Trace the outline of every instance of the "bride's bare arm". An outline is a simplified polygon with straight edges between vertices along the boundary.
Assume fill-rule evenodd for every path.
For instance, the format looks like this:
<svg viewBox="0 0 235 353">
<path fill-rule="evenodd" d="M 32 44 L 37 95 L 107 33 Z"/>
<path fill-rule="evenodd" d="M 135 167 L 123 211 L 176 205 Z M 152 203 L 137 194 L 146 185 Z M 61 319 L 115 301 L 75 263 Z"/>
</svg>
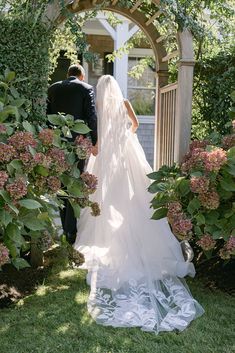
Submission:
<svg viewBox="0 0 235 353">
<path fill-rule="evenodd" d="M 124 103 L 126 107 L 128 114 L 129 117 L 132 122 L 132 128 L 131 128 L 133 133 L 135 133 L 138 127 L 139 127 L 139 123 L 136 115 L 131 104 L 128 100 L 124 100 Z"/>
</svg>

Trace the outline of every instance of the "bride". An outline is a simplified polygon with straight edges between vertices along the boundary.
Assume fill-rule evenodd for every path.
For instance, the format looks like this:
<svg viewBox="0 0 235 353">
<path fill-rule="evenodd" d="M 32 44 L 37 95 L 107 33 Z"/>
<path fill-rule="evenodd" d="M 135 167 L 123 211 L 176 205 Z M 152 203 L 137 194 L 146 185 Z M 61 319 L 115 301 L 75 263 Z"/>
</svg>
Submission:
<svg viewBox="0 0 235 353">
<path fill-rule="evenodd" d="M 179 242 L 172 233 L 166 219 L 155 221 L 150 219 L 152 211 L 149 207 L 151 196 L 147 191 L 149 180 L 146 175 L 152 171 L 147 161 L 142 148 L 135 133 L 138 126 L 138 122 L 130 103 L 124 99 L 116 80 L 111 75 L 104 75 L 99 79 L 97 89 L 98 134 L 99 138 L 98 147 L 99 152 L 97 157 L 91 156 L 87 167 L 87 171 L 97 176 L 99 183 L 98 188 L 93 197 L 93 201 L 99 202 L 102 214 L 98 217 L 92 217 L 88 209 L 84 210 L 78 223 L 78 234 L 74 247 L 85 255 L 85 261 L 83 268 L 88 270 L 87 281 L 91 288 L 88 303 L 88 311 L 98 324 L 120 327 L 140 327 L 145 331 L 152 331 L 157 333 L 161 331 L 184 330 L 192 320 L 203 314 L 203 309 L 191 295 L 183 279 L 186 275 L 195 276 L 195 270 L 193 264 L 184 260 Z"/>
</svg>

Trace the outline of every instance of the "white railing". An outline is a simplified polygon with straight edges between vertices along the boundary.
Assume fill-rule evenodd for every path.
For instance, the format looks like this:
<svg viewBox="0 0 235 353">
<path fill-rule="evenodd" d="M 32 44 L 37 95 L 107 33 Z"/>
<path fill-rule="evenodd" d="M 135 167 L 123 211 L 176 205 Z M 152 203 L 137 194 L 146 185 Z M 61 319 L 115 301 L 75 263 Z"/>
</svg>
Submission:
<svg viewBox="0 0 235 353">
<path fill-rule="evenodd" d="M 156 168 L 159 169 L 162 165 L 166 165 L 171 166 L 174 162 L 175 138 L 176 109 L 177 99 L 177 89 L 178 83 L 173 83 L 159 89 L 158 106 L 158 115 L 156 123 L 156 151 L 157 155 L 156 162 Z"/>
</svg>

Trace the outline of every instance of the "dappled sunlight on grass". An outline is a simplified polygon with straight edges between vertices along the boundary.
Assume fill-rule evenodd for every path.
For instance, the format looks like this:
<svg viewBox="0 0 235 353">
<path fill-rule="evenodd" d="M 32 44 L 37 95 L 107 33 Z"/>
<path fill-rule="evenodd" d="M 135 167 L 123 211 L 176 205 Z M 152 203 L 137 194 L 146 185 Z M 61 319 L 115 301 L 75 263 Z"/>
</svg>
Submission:
<svg viewBox="0 0 235 353">
<path fill-rule="evenodd" d="M 46 281 L 46 285 L 38 287 L 36 293 L 25 298 L 21 305 L 3 310 L 0 314 L 0 338 L 1 346 L 0 351 L 6 353 L 138 353 L 233 353 L 232 333 L 232 308 L 234 304 L 234 299 L 218 291 L 212 292 L 206 288 L 197 280 L 192 280 L 190 287 L 193 293 L 206 309 L 206 313 L 202 318 L 195 320 L 185 332 L 179 334 L 173 333 L 165 333 L 157 335 L 144 332 L 136 328 L 129 329 L 98 326 L 87 311 L 87 299 L 90 292 L 85 280 L 86 272 L 77 269 L 57 268 Z"/>
<path fill-rule="evenodd" d="M 59 272 L 59 278 L 62 279 L 77 277 L 77 273 L 72 269 L 68 269 L 70 270 L 67 270 Z"/>
<path fill-rule="evenodd" d="M 63 333 L 64 334 L 69 330 L 71 325 L 69 323 L 65 323 L 67 324 L 64 324 L 59 327 L 58 327 L 56 331 L 59 333 Z"/>
<path fill-rule="evenodd" d="M 87 302 L 87 295 L 84 294 L 79 291 L 75 296 L 75 300 L 78 304 L 82 304 Z"/>
<path fill-rule="evenodd" d="M 50 287 L 48 286 L 47 286 L 41 285 L 43 286 L 39 286 L 36 291 L 35 294 L 38 296 L 44 296 L 50 291 Z"/>
<path fill-rule="evenodd" d="M 6 324 L 5 326 L 1 327 L 0 328 L 0 334 L 3 333 L 7 332 L 10 328 L 11 327 L 10 324 Z"/>
</svg>

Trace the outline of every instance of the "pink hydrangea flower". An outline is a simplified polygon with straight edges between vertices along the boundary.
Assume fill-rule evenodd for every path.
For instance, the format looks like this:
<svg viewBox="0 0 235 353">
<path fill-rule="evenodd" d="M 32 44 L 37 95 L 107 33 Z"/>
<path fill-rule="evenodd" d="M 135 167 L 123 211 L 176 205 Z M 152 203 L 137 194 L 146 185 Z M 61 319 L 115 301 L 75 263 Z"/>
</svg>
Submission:
<svg viewBox="0 0 235 353">
<path fill-rule="evenodd" d="M 225 246 L 226 250 L 232 255 L 235 255 L 235 236 L 230 236 L 230 237 Z"/>
<path fill-rule="evenodd" d="M 235 120 L 233 120 L 232 123 L 233 130 L 235 130 Z"/>
<path fill-rule="evenodd" d="M 209 188 L 210 180 L 204 176 L 199 176 L 201 177 L 192 177 L 190 181 L 190 188 L 193 193 L 205 193 L 207 192 Z"/>
<path fill-rule="evenodd" d="M 187 173 L 194 169 L 199 169 L 203 168 L 204 162 L 205 157 L 206 153 L 202 148 L 195 148 L 185 156 L 184 161 L 181 166 L 182 173 L 183 172 Z"/>
<path fill-rule="evenodd" d="M 230 253 L 229 253 L 225 247 L 224 246 L 221 250 L 220 248 L 219 255 L 221 258 L 221 259 L 225 260 L 229 260 L 231 257 Z"/>
<path fill-rule="evenodd" d="M 214 190 L 211 191 L 206 193 L 199 194 L 199 196 L 198 197 L 203 207 L 207 208 L 208 209 L 216 209 L 219 207 L 220 201 L 219 194 Z"/>
<path fill-rule="evenodd" d="M 0 244 L 0 267 L 9 262 L 9 251 L 7 247 L 1 243 Z"/>
<path fill-rule="evenodd" d="M 26 195 L 27 193 L 27 188 L 25 180 L 23 178 L 19 178 L 14 181 L 16 182 L 11 183 L 6 186 L 6 189 L 9 193 L 12 199 L 16 200 L 20 199 Z"/>
<path fill-rule="evenodd" d="M 92 148 L 93 147 L 91 141 L 87 138 L 82 137 L 84 136 L 77 136 L 75 140 L 76 149 L 76 153 L 78 157 L 78 158 L 83 160 L 89 158 L 91 154 Z"/>
<path fill-rule="evenodd" d="M 184 219 L 179 219 L 175 221 L 172 225 L 173 232 L 177 237 L 181 239 L 186 239 L 184 238 L 189 237 L 189 233 L 192 229 L 193 226 L 191 220 L 186 218 Z"/>
<path fill-rule="evenodd" d="M 224 136 L 222 142 L 223 146 L 225 149 L 229 149 L 233 147 L 234 145 L 235 147 L 235 134 L 231 134 L 231 135 Z"/>
<path fill-rule="evenodd" d="M 201 140 L 194 140 L 190 143 L 190 147 L 189 147 L 191 152 L 195 149 L 201 148 L 199 149 L 205 149 L 207 145 L 211 144 L 208 142 L 210 141 L 205 140 L 199 141 Z"/>
<path fill-rule="evenodd" d="M 50 158 L 53 166 L 56 172 L 60 173 L 63 172 L 68 169 L 69 166 L 68 165 L 65 159 L 65 155 L 64 151 L 55 147 L 51 149 L 50 149 L 46 155 L 46 156 Z"/>
<path fill-rule="evenodd" d="M 214 249 L 215 245 L 216 245 L 216 241 L 210 236 L 212 235 L 206 234 L 198 241 L 197 242 L 197 243 L 203 250 L 208 251 Z"/>
<path fill-rule="evenodd" d="M 211 151 L 206 153 L 204 162 L 205 170 L 209 172 L 212 171 L 219 171 L 222 166 L 227 162 L 227 156 L 226 151 L 221 148 L 215 148 L 215 149 Z"/>
<path fill-rule="evenodd" d="M 41 130 L 38 136 L 38 137 L 41 141 L 43 145 L 49 146 L 52 145 L 54 137 L 54 131 L 51 129 L 44 129 L 42 130 Z"/>
<path fill-rule="evenodd" d="M 0 189 L 2 189 L 7 181 L 9 177 L 7 173 L 4 171 L 0 171 Z"/>
<path fill-rule="evenodd" d="M 0 143 L 0 162 L 8 162 L 12 160 L 16 155 L 16 151 L 14 147 L 3 143 Z"/>
<path fill-rule="evenodd" d="M 167 217 L 170 224 L 172 224 L 173 223 L 175 219 L 180 218 L 184 218 L 184 214 L 182 212 L 182 204 L 181 206 L 180 202 L 174 201 L 175 202 L 171 202 L 168 204 L 168 208 Z"/>
<path fill-rule="evenodd" d="M 59 177 L 54 176 L 50 176 L 49 178 L 48 176 L 47 183 L 51 191 L 56 192 L 61 188 L 61 183 L 59 179 L 57 178 Z"/>
<path fill-rule="evenodd" d="M 85 172 L 81 174 L 81 179 L 83 180 L 86 185 L 88 193 L 92 194 L 93 193 L 96 191 L 98 183 L 98 181 L 97 177 L 87 172 Z"/>
<path fill-rule="evenodd" d="M 99 216 L 101 212 L 100 209 L 99 204 L 97 202 L 93 202 L 91 205 L 91 215 L 95 217 Z"/>
<path fill-rule="evenodd" d="M 5 134 L 7 131 L 7 129 L 5 125 L 4 124 L 0 124 L 0 134 Z"/>
<path fill-rule="evenodd" d="M 44 154 L 40 152 L 39 152 L 34 155 L 34 161 L 36 165 L 42 165 L 46 168 L 49 168 L 51 164 L 52 160 L 49 156 Z"/>
<path fill-rule="evenodd" d="M 29 145 L 30 146 L 34 148 L 37 146 L 37 142 L 34 138 L 33 134 L 30 132 L 21 132 L 21 131 L 13 134 L 8 140 L 9 144 L 14 147 L 17 151 L 23 151 L 28 150 Z"/>
</svg>

